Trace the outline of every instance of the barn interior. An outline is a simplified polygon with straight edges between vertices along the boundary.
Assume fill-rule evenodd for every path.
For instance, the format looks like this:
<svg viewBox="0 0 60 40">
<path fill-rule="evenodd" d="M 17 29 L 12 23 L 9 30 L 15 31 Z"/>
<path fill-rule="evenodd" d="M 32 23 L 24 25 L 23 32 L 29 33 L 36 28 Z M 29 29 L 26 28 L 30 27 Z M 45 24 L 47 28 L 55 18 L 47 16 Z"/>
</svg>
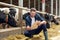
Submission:
<svg viewBox="0 0 60 40">
<path fill-rule="evenodd" d="M 17 8 L 18 10 L 18 17 L 16 17 L 17 19 L 17 25 L 19 26 L 15 27 L 11 27 L 10 25 L 8 29 L 6 26 L 4 30 L 1 24 L 0 27 L 0 33 L 1 37 L 0 35 L 0 40 L 44 40 L 43 32 L 42 32 L 37 35 L 33 35 L 33 38 L 29 38 L 24 36 L 24 31 L 26 30 L 25 26 L 26 28 L 25 20 L 23 20 L 23 15 L 22 17 L 23 14 L 28 12 L 29 10 L 30 12 L 30 8 L 35 7 L 37 10 L 38 11 L 42 14 L 46 13 L 50 13 L 51 15 L 51 0 L 46 0 L 45 3 L 46 1 L 45 6 L 45 11 L 43 13 L 42 8 L 42 0 L 39 0 L 41 2 L 39 2 L 41 4 L 38 4 L 38 1 L 38 0 L 37 0 L 36 0 L 34 4 L 34 1 L 35 0 L 30 0 L 30 4 L 29 6 L 29 1 L 27 0 L 23 0 L 23 7 L 21 7 L 20 3 L 19 5 L 19 0 L 0 0 L 0 8 Z M 57 20 L 59 20 L 58 23 L 59 21 L 59 25 L 53 24 L 55 23 L 50 23 L 51 28 L 47 29 L 48 31 L 48 40 L 59 40 L 60 37 L 60 19 Z M 59 12 L 60 14 L 59 10 L 60 12 L 59 6 L 60 8 L 59 3 L 60 1 L 58 0 L 57 3 L 58 7 L 57 5 L 57 12 L 56 9 L 56 0 L 54 0 L 53 3 L 54 4 L 53 7 L 53 12 L 52 12 L 54 16 L 58 16 L 60 18 L 60 15 Z M 34 5 L 35 5 L 35 6 L 34 7 Z M 41 11 L 42 11 L 42 12 L 41 13 Z M 53 35 L 52 36 L 52 34 L 53 34 Z"/>
</svg>

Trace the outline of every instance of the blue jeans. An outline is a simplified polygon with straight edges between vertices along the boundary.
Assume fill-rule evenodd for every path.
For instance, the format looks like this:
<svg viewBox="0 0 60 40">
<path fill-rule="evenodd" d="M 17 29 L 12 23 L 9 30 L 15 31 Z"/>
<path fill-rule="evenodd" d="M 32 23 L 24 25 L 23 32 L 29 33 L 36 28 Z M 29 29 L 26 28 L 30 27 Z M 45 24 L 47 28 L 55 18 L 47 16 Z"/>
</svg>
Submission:
<svg viewBox="0 0 60 40">
<path fill-rule="evenodd" d="M 46 25 L 44 24 L 38 27 L 39 28 L 32 30 L 28 30 L 30 31 L 26 30 L 24 33 L 24 35 L 28 37 L 33 37 L 33 35 L 38 34 L 43 30 L 43 32 L 47 31 Z"/>
</svg>

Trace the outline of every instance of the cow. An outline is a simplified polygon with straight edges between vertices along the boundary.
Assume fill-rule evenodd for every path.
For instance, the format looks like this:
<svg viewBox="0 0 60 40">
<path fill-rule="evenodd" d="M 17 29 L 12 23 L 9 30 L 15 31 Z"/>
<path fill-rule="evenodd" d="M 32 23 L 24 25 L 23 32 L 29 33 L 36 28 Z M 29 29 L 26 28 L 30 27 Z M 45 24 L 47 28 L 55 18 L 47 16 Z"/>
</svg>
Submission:
<svg viewBox="0 0 60 40">
<path fill-rule="evenodd" d="M 16 14 L 16 10 L 12 8 L 1 8 L 0 11 L 0 24 L 6 23 L 7 24 L 14 27 L 17 27 L 15 18 L 14 18 Z M 2 10 L 1 11 L 1 9 L 2 9 Z M 3 11 L 3 9 L 4 9 L 4 10 Z"/>
<path fill-rule="evenodd" d="M 14 19 L 16 12 L 16 10 L 14 9 L 9 9 L 10 11 L 8 15 L 8 20 L 7 24 L 9 24 L 11 26 L 16 27 L 17 25 L 16 24 L 15 17 Z"/>
<path fill-rule="evenodd" d="M 57 25 L 59 25 L 59 23 L 57 19 L 57 16 L 52 16 L 53 19 L 50 21 L 53 22 Z"/>
<path fill-rule="evenodd" d="M 45 17 L 46 21 L 54 22 L 56 25 L 59 25 L 59 23 L 57 19 L 57 16 L 47 13 L 46 13 L 44 17 Z"/>
</svg>

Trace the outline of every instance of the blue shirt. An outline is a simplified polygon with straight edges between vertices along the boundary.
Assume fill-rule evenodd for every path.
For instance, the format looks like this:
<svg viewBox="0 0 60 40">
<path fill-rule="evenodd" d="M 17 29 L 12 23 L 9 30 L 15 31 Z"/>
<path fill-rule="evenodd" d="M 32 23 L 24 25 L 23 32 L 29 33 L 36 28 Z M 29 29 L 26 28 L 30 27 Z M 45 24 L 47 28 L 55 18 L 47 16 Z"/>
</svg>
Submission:
<svg viewBox="0 0 60 40">
<path fill-rule="evenodd" d="M 32 19 L 31 18 L 29 14 L 26 18 L 26 26 L 31 26 Z M 36 14 L 35 17 L 35 22 L 36 20 L 41 21 L 46 20 L 38 14 Z"/>
</svg>

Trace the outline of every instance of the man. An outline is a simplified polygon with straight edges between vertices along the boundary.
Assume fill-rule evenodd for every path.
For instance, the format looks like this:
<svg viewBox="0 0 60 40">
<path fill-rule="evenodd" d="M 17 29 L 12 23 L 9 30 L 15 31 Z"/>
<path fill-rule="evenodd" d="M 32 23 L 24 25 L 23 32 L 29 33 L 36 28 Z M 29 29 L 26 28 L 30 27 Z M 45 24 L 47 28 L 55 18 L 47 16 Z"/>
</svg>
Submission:
<svg viewBox="0 0 60 40">
<path fill-rule="evenodd" d="M 25 36 L 32 38 L 34 36 L 32 35 L 39 34 L 43 29 L 44 37 L 45 35 L 45 40 L 48 40 L 47 31 L 46 26 L 46 22 L 44 21 L 44 17 L 43 19 L 39 14 L 36 13 L 36 9 L 35 8 L 31 8 L 30 13 L 30 15 L 26 17 L 26 31 L 24 33 Z M 37 29 L 33 29 L 32 31 L 31 27 L 36 21 L 40 22 L 40 24 Z"/>
</svg>

